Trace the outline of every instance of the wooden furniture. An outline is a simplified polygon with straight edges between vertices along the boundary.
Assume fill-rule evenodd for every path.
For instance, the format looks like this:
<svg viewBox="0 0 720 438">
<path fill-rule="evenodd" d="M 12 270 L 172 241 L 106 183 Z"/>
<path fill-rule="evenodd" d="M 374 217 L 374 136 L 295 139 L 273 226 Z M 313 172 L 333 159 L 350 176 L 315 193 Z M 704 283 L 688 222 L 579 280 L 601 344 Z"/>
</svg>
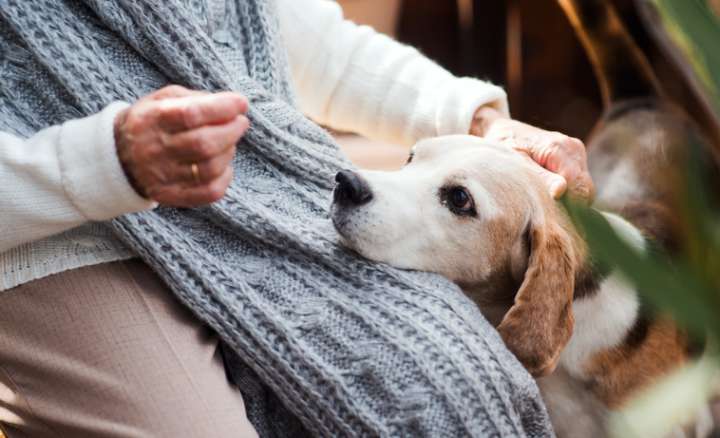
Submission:
<svg viewBox="0 0 720 438">
<path fill-rule="evenodd" d="M 508 90 L 513 117 L 549 129 L 556 130 L 584 139 L 599 118 L 602 108 L 597 82 L 587 57 L 556 0 L 460 0 L 439 2 L 435 0 L 407 0 L 402 10 L 398 35 L 400 40 L 416 46 L 456 74 L 486 78 L 502 85 Z M 670 98 L 685 108 L 708 132 L 712 131 L 713 118 L 702 110 L 697 92 L 683 75 L 682 68 L 668 56 L 667 49 L 651 32 L 656 26 L 638 12 L 638 6 L 645 0 L 607 0 L 613 3 L 636 42 L 648 58 Z M 720 0 L 707 0 L 714 8 L 720 10 Z"/>
<path fill-rule="evenodd" d="M 456 74 L 485 78 L 507 87 L 513 117 L 550 129 L 562 131 L 578 137 L 585 137 L 600 114 L 600 100 L 592 70 L 562 11 L 554 0 L 457 0 L 453 2 L 438 2 L 434 0 L 414 0 L 405 3 L 400 22 L 399 39 L 415 46 Z"/>
</svg>

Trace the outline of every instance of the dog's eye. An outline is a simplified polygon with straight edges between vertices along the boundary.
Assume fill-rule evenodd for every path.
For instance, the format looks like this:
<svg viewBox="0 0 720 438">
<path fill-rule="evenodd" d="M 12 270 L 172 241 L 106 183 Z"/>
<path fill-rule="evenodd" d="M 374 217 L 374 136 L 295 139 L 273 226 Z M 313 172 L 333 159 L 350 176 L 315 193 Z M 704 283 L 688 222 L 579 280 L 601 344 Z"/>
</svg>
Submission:
<svg viewBox="0 0 720 438">
<path fill-rule="evenodd" d="M 466 188 L 459 186 L 452 187 L 442 188 L 441 197 L 442 200 L 452 212 L 458 215 L 471 216 L 475 216 L 476 212 L 473 199 L 472 197 Z"/>
<path fill-rule="evenodd" d="M 407 164 L 411 163 L 413 159 L 415 154 L 414 149 L 412 149 L 409 154 L 408 157 L 408 158 L 405 164 L 407 165 Z"/>
<path fill-rule="evenodd" d="M 453 207 L 463 210 L 471 206 L 471 199 L 467 191 L 461 188 L 455 188 L 450 190 L 449 199 Z"/>
</svg>

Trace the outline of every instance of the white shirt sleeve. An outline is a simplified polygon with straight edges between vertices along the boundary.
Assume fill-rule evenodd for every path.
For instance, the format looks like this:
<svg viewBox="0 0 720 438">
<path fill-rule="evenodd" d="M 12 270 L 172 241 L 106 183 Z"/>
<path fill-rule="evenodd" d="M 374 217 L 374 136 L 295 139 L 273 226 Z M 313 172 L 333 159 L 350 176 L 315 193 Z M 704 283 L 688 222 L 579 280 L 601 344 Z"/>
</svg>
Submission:
<svg viewBox="0 0 720 438">
<path fill-rule="evenodd" d="M 344 19 L 339 4 L 329 0 L 277 0 L 281 29 L 287 49 L 294 83 L 302 110 L 318 122 L 337 129 L 356 132 L 373 139 L 408 145 L 428 137 L 453 134 L 468 134 L 475 111 L 483 105 L 491 105 L 508 115 L 507 94 L 499 87 L 476 79 L 456 77 L 412 48 L 399 43 L 367 26 L 361 26 Z"/>
<path fill-rule="evenodd" d="M 108 220 L 123 214 L 154 208 L 155 203 L 139 196 L 127 181 L 116 153 L 113 127 L 115 116 L 129 105 L 122 103 L 114 103 L 101 112 L 86 118 L 74 120 L 42 130 L 29 139 L 23 139 L 0 131 L 0 232 L 0 253 L 21 244 L 41 239 L 81 225 L 86 222 Z"/>
</svg>

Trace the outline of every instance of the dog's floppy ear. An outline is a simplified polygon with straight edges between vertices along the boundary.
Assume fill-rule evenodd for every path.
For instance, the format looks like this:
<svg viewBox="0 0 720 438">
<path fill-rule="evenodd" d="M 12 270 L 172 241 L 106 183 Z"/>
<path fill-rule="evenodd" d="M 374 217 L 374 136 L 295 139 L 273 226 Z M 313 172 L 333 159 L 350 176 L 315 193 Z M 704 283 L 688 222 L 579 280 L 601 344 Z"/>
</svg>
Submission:
<svg viewBox="0 0 720 438">
<path fill-rule="evenodd" d="M 522 283 L 512 306 L 497 328 L 505 343 L 532 375 L 537 377 L 549 374 L 555 369 L 561 352 L 569 340 L 572 333 L 574 322 L 572 307 L 574 284 L 574 274 L 572 248 L 569 235 L 556 224 L 535 227 L 531 224 L 526 231 L 530 247 L 530 255 L 527 269 Z"/>
</svg>

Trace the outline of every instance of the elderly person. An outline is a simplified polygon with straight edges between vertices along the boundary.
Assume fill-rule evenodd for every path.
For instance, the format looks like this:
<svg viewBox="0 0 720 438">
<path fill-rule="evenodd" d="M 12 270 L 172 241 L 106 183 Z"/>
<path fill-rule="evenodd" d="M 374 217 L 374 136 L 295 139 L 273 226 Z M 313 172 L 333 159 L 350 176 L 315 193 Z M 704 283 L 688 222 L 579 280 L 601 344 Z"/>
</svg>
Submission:
<svg viewBox="0 0 720 438">
<path fill-rule="evenodd" d="M 346 165 L 329 136 L 295 111 L 295 104 L 317 121 L 374 138 L 405 144 L 433 135 L 470 133 L 501 141 L 536 160 L 554 196 L 570 188 L 587 197 L 591 190 L 581 142 L 510 120 L 504 90 L 485 82 L 453 76 L 416 51 L 343 19 L 338 5 L 327 0 L 120 0 L 109 2 L 86 0 L 0 0 L 0 380 L 0 427 L 10 438 L 30 436 L 188 436 L 219 437 L 287 434 L 290 426 L 317 434 L 543 434 L 551 432 L 535 386 L 473 306 L 451 283 L 428 274 L 404 272 L 362 261 L 336 248 L 324 212 L 334 172 Z"/>
</svg>

